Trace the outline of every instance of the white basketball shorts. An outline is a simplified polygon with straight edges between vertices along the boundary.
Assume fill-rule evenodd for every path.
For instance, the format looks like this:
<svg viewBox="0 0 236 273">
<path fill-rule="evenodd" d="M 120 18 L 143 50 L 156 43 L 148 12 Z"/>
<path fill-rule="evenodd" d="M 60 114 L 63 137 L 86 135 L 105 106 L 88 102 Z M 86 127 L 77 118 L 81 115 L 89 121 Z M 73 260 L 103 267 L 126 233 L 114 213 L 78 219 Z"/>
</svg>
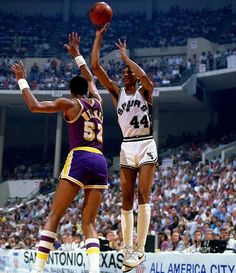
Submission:
<svg viewBox="0 0 236 273">
<path fill-rule="evenodd" d="M 158 158 L 156 144 L 153 138 L 152 137 L 148 139 L 146 138 L 142 139 L 142 137 L 138 137 L 140 138 L 132 138 L 123 140 L 122 145 L 121 143 L 120 159 L 119 166 L 122 167 L 132 168 L 136 169 L 141 167 L 142 165 L 156 163 Z"/>
</svg>

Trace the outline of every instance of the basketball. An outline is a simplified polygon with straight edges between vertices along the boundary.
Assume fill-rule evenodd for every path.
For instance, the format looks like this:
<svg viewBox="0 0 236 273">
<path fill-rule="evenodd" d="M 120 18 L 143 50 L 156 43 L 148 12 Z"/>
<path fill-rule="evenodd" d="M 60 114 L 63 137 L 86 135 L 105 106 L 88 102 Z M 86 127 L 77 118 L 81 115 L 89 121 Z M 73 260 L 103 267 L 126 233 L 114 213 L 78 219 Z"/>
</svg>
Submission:
<svg viewBox="0 0 236 273">
<path fill-rule="evenodd" d="M 92 23 L 96 25 L 97 26 L 103 25 L 111 21 L 113 13 L 111 8 L 107 3 L 103 2 L 97 2 L 90 8 L 89 13 L 89 17 Z"/>
</svg>

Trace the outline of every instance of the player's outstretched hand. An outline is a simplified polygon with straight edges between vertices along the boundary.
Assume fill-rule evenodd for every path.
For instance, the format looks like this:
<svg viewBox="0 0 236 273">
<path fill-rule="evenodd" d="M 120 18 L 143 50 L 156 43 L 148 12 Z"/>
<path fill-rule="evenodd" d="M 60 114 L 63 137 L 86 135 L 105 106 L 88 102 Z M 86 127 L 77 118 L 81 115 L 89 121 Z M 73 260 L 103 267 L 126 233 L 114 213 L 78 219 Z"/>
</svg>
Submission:
<svg viewBox="0 0 236 273">
<path fill-rule="evenodd" d="M 126 40 L 123 41 L 123 44 L 120 39 L 119 39 L 117 43 L 116 44 L 116 45 L 120 52 L 121 58 L 122 59 L 124 59 L 127 55 L 127 51 L 126 53 L 127 47 Z"/>
<path fill-rule="evenodd" d="M 107 24 L 98 27 L 96 33 L 97 36 L 101 35 L 102 37 L 105 32 L 106 32 L 109 27 L 109 23 L 105 23 Z"/>
<path fill-rule="evenodd" d="M 12 65 L 11 69 L 13 73 L 14 73 L 17 80 L 18 81 L 20 79 L 27 79 L 27 73 L 24 65 L 22 61 L 18 61 L 20 62 L 18 64 L 17 62 Z"/>
<path fill-rule="evenodd" d="M 74 32 L 72 32 L 72 33 L 68 35 L 68 44 L 64 44 L 64 46 L 67 50 L 70 55 L 74 58 L 78 56 L 79 54 L 80 56 L 79 44 L 80 46 L 80 36 L 78 36 L 78 33 Z"/>
</svg>

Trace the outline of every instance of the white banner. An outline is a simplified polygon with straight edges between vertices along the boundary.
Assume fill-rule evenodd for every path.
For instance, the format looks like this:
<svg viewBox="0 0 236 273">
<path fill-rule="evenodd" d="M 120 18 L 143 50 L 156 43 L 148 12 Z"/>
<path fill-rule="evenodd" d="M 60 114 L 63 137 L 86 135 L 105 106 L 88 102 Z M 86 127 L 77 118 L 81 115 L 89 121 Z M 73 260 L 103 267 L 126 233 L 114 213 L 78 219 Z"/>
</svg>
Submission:
<svg viewBox="0 0 236 273">
<path fill-rule="evenodd" d="M 197 253 L 193 254 L 171 253 L 161 252 L 163 253 L 146 253 L 146 261 L 136 268 L 129 272 L 131 273 L 236 273 L 236 254 L 203 254 Z M 77 251 L 69 252 L 55 251 L 51 252 L 49 259 L 44 272 L 53 273 L 88 273 L 88 263 L 85 251 Z M 16 251 L 12 250 L 6 251 L 0 250 L 0 273 L 29 273 L 35 260 L 36 251 L 22 250 Z M 113 251 L 111 252 L 104 252 L 100 254 L 100 273 L 116 273 L 121 272 L 122 261 L 123 259 L 123 254 L 118 252 Z"/>
</svg>

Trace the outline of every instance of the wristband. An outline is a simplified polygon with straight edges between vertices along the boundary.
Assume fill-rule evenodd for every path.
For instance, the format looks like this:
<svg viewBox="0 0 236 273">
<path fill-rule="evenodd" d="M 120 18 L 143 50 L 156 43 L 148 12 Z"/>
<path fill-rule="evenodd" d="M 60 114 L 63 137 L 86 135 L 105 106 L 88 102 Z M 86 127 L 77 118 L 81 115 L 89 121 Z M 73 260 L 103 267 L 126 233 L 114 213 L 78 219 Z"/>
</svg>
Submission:
<svg viewBox="0 0 236 273">
<path fill-rule="evenodd" d="M 81 67 L 81 66 L 86 64 L 86 62 L 84 58 L 82 58 L 84 57 L 80 55 L 74 58 L 78 66 Z"/>
<path fill-rule="evenodd" d="M 18 82 L 19 87 L 21 91 L 26 88 L 30 89 L 30 88 L 26 80 L 24 79 L 19 79 Z"/>
</svg>

